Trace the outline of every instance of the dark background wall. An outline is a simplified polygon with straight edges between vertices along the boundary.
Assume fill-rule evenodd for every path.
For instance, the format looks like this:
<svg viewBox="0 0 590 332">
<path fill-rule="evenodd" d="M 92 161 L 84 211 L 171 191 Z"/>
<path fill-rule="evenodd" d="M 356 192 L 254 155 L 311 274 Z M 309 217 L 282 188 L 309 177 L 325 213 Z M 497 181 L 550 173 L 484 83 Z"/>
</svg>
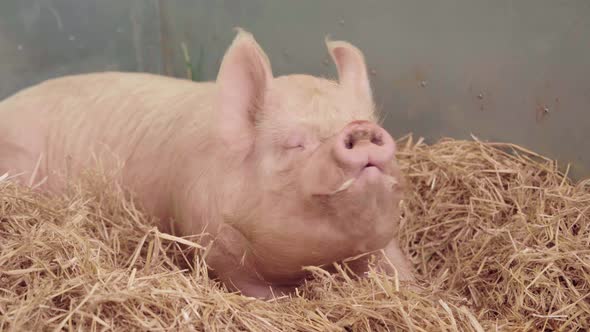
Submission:
<svg viewBox="0 0 590 332">
<path fill-rule="evenodd" d="M 585 0 L 487 0 L 415 1 L 379 0 L 356 1 L 350 0 L 299 1 L 225 0 L 5 0 L 0 3 L 0 99 L 22 88 L 49 78 L 68 74 L 106 70 L 145 71 L 180 77 L 187 77 L 181 44 L 185 43 L 192 60 L 194 80 L 210 80 L 215 78 L 221 57 L 234 36 L 233 26 L 241 26 L 253 33 L 270 58 L 276 75 L 298 72 L 334 76 L 335 71 L 323 43 L 325 35 L 352 42 L 364 51 L 371 70 L 373 85 L 379 106 L 387 113 L 385 125 L 396 137 L 412 132 L 433 142 L 442 137 L 467 138 L 472 134 L 484 139 L 514 142 L 571 165 L 572 175 L 577 178 L 590 176 L 590 21 L 590 2 Z"/>
</svg>

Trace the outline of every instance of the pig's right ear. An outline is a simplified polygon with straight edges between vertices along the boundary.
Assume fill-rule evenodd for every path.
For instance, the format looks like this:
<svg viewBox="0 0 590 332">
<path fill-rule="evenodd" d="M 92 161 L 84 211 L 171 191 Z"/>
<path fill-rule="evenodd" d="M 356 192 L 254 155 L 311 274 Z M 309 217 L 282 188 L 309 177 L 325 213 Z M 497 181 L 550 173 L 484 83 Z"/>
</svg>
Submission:
<svg viewBox="0 0 590 332">
<path fill-rule="evenodd" d="M 264 99 L 268 87 L 273 78 L 271 66 L 267 56 L 251 34 L 242 29 L 237 28 L 238 33 L 231 45 L 224 55 L 217 78 L 218 92 L 219 117 L 220 133 L 224 139 L 231 147 L 242 146 L 241 144 L 251 144 L 254 137 L 254 116 Z"/>
</svg>

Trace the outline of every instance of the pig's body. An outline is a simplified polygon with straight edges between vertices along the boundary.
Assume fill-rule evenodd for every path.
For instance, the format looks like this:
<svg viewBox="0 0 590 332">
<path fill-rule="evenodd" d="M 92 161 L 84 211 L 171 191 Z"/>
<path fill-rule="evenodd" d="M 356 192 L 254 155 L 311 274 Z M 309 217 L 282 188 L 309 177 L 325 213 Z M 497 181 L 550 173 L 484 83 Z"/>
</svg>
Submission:
<svg viewBox="0 0 590 332">
<path fill-rule="evenodd" d="M 124 185 L 134 189 L 144 207 L 164 221 L 172 216 L 170 201 L 178 194 L 174 182 L 182 181 L 179 172 L 189 157 L 197 155 L 204 156 L 210 153 L 211 144 L 204 144 L 211 135 L 213 115 L 212 91 L 215 86 L 211 83 L 198 83 L 155 75 L 134 73 L 118 73 L 114 72 L 71 76 L 47 81 L 19 93 L 0 103 L 0 117 L 7 120 L 0 122 L 0 173 L 9 172 L 13 174 L 24 172 L 21 181 L 55 191 L 63 189 L 63 176 L 78 172 L 84 167 L 93 167 L 96 160 L 101 160 L 104 169 L 121 169 L 120 179 Z M 39 160 L 39 168 L 34 171 Z"/>
<path fill-rule="evenodd" d="M 216 83 L 198 83 L 148 74 L 108 73 L 73 76 L 52 80 L 22 91 L 0 103 L 0 175 L 22 173 L 17 179 L 28 184 L 56 191 L 62 190 L 64 182 L 58 174 L 72 176 L 99 160 L 106 169 L 123 168 L 117 179 L 135 193 L 138 201 L 148 212 L 160 218 L 162 229 L 182 236 L 208 233 L 203 242 L 215 240 L 206 261 L 221 280 L 248 295 L 269 297 L 271 285 L 274 291 L 288 291 L 297 286 L 304 276 L 301 266 L 327 264 L 352 256 L 383 248 L 403 279 L 412 279 L 410 269 L 395 240 L 401 194 L 394 181 L 401 181 L 393 155 L 395 146 L 389 135 L 375 124 L 375 117 L 362 55 L 349 44 L 334 42 L 330 48 L 341 77 L 340 83 L 303 75 L 295 75 L 273 78 L 268 61 L 249 33 L 241 32 L 224 58 Z M 367 267 L 361 262 L 359 272 Z"/>
</svg>

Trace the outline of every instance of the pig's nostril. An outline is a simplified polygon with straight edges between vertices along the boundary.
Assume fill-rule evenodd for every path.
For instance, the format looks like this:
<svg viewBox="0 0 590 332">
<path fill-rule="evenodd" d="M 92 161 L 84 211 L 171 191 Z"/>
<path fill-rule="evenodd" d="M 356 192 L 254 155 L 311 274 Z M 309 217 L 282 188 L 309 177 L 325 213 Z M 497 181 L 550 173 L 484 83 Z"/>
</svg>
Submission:
<svg viewBox="0 0 590 332">
<path fill-rule="evenodd" d="M 345 141 L 345 145 L 346 149 L 352 149 L 354 145 L 353 140 L 353 138 L 349 136 L 350 137 L 347 137 Z"/>
<path fill-rule="evenodd" d="M 380 146 L 384 145 L 383 139 L 381 134 L 373 134 L 370 141 L 372 142 L 370 143 Z"/>
<path fill-rule="evenodd" d="M 355 145 L 356 145 L 358 141 L 366 140 L 378 146 L 383 146 L 384 144 L 382 133 L 370 131 L 371 130 L 357 130 L 349 134 L 348 134 L 344 142 L 344 146 L 348 149 L 353 149 Z"/>
</svg>

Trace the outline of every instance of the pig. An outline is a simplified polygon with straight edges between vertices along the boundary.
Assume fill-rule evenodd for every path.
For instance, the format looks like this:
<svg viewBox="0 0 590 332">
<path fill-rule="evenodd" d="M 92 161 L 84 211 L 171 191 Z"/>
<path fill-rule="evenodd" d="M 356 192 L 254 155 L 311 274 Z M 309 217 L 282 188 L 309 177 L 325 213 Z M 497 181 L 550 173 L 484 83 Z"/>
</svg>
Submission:
<svg viewBox="0 0 590 332">
<path fill-rule="evenodd" d="M 373 252 L 385 253 L 376 265 L 381 270 L 411 284 L 415 279 L 409 262 L 401 250 L 397 239 L 404 182 L 396 157 L 396 143 L 390 134 L 379 125 L 363 53 L 349 42 L 324 39 L 337 71 L 337 80 L 301 74 L 274 76 L 269 59 L 250 32 L 236 27 L 236 36 L 223 56 L 215 81 L 198 82 L 148 73 L 106 72 L 72 75 L 48 80 L 14 94 L 0 103 L 0 174 L 10 173 L 14 181 L 49 193 L 64 191 L 67 178 L 99 163 L 106 168 L 120 167 L 115 180 L 130 191 L 140 207 L 159 221 L 159 230 L 180 236 L 203 234 L 197 242 L 210 247 L 204 258 L 212 276 L 232 290 L 247 296 L 265 299 L 290 294 L 310 276 L 304 266 L 330 266 L 351 257 Z M 369 260 L 360 258 L 351 262 L 351 269 L 361 277 L 369 268 Z"/>
</svg>

